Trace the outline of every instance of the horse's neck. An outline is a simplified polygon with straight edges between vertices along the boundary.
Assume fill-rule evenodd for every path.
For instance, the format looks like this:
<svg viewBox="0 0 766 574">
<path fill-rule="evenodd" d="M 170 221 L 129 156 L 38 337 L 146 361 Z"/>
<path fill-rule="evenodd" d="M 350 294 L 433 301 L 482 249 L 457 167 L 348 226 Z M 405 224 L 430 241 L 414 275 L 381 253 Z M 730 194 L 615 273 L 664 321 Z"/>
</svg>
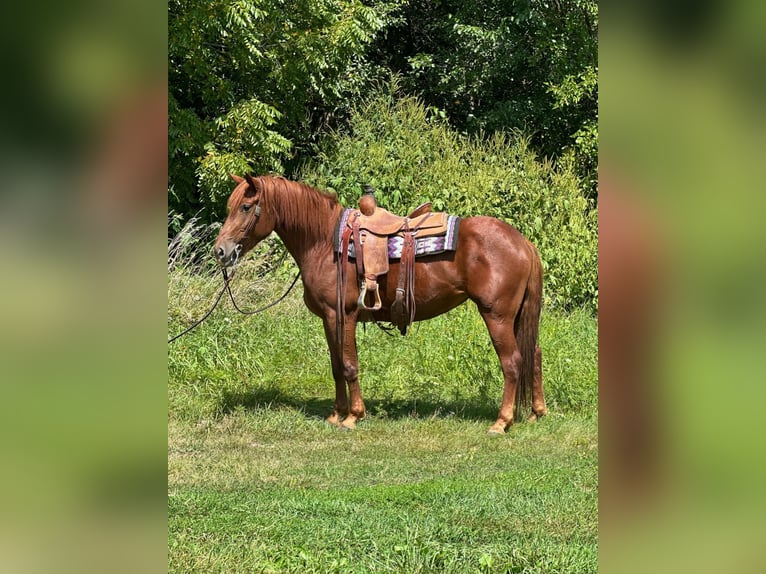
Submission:
<svg viewBox="0 0 766 574">
<path fill-rule="evenodd" d="M 302 271 L 309 259 L 314 260 L 318 258 L 332 258 L 333 232 L 343 207 L 338 203 L 333 206 L 329 205 L 323 205 L 318 209 L 308 212 L 304 217 L 294 219 L 279 217 L 274 231 L 280 238 Z M 275 209 L 279 210 L 281 206 L 277 205 Z"/>
</svg>

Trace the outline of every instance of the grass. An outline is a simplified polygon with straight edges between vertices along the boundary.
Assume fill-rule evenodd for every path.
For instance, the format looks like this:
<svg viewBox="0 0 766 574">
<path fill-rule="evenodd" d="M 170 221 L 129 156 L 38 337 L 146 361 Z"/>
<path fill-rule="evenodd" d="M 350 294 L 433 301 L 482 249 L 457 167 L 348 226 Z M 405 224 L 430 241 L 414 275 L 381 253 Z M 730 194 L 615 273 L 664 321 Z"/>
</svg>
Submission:
<svg viewBox="0 0 766 574">
<path fill-rule="evenodd" d="M 503 386 L 499 366 L 483 323 L 471 303 L 417 327 L 406 337 L 389 337 L 374 327 L 359 330 L 360 378 L 369 416 L 354 432 L 344 433 L 322 422 L 331 408 L 334 390 L 321 325 L 304 307 L 297 291 L 281 305 L 261 315 L 245 318 L 226 307 L 218 309 L 207 322 L 169 347 L 168 487 L 169 491 L 169 572 L 595 572 L 597 563 L 597 427 L 596 320 L 588 314 L 545 312 L 541 328 L 546 396 L 551 414 L 537 424 L 517 424 L 504 436 L 492 440 L 484 434 L 496 416 Z M 169 291 L 169 331 L 173 335 L 206 309 L 217 287 L 216 280 L 171 273 Z M 256 281 L 246 267 L 235 292 L 242 305 L 254 306 L 278 296 L 281 285 Z"/>
<path fill-rule="evenodd" d="M 233 415 L 191 426 L 170 422 L 169 453 L 170 572 L 478 572 L 593 572 L 596 566 L 597 447 L 593 420 L 552 415 L 537 425 L 518 425 L 507 436 L 494 440 L 485 436 L 486 422 L 443 417 L 371 420 L 352 433 L 342 433 L 297 409 L 269 406 L 247 415 Z"/>
</svg>

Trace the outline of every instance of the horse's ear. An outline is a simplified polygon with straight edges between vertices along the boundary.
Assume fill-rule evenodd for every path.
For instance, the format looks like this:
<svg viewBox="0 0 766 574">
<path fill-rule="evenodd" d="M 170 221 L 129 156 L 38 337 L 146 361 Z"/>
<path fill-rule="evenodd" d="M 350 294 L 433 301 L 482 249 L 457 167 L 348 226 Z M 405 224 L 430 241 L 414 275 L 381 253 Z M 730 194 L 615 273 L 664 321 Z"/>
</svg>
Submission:
<svg viewBox="0 0 766 574">
<path fill-rule="evenodd" d="M 234 174 L 229 174 L 231 178 L 236 184 L 241 184 L 244 180 L 245 182 L 244 178 L 238 176 Z"/>
<path fill-rule="evenodd" d="M 251 174 L 247 173 L 249 174 L 245 174 L 245 178 L 250 186 L 254 192 L 258 190 L 258 188 L 254 179 Z"/>
</svg>

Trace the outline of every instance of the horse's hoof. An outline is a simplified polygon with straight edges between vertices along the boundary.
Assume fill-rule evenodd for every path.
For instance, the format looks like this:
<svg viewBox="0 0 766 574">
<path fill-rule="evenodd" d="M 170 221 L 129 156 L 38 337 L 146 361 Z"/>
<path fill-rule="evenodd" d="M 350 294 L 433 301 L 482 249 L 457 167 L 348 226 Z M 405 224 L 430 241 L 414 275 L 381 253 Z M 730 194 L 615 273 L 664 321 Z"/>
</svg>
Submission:
<svg viewBox="0 0 766 574">
<path fill-rule="evenodd" d="M 356 421 L 354 420 L 349 420 L 347 417 L 339 426 L 340 430 L 347 431 L 351 431 L 355 430 L 356 425 Z"/>
<path fill-rule="evenodd" d="M 339 426 L 340 424 L 340 418 L 338 415 L 335 414 L 328 416 L 325 420 L 326 423 L 334 426 Z"/>
<path fill-rule="evenodd" d="M 538 412 L 532 411 L 527 420 L 527 422 L 534 422 L 539 420 L 544 417 L 547 413 L 547 409 L 544 409 Z"/>
<path fill-rule="evenodd" d="M 501 436 L 505 434 L 505 430 L 502 428 L 493 425 L 487 432 L 487 435 L 492 437 Z"/>
</svg>

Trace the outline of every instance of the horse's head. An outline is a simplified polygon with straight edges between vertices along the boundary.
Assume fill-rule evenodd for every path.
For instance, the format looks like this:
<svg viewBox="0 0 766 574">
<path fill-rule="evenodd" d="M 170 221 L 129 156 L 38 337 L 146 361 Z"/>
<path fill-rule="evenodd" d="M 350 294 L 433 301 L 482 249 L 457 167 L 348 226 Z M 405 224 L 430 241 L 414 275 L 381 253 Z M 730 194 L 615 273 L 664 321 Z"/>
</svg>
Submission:
<svg viewBox="0 0 766 574">
<path fill-rule="evenodd" d="M 274 214 L 262 209 L 265 191 L 257 178 L 247 175 L 243 178 L 233 175 L 232 179 L 238 184 L 228 199 L 228 215 L 214 244 L 214 255 L 220 264 L 225 267 L 235 264 L 239 258 L 245 254 L 273 231 L 275 226 L 275 219 Z"/>
</svg>

